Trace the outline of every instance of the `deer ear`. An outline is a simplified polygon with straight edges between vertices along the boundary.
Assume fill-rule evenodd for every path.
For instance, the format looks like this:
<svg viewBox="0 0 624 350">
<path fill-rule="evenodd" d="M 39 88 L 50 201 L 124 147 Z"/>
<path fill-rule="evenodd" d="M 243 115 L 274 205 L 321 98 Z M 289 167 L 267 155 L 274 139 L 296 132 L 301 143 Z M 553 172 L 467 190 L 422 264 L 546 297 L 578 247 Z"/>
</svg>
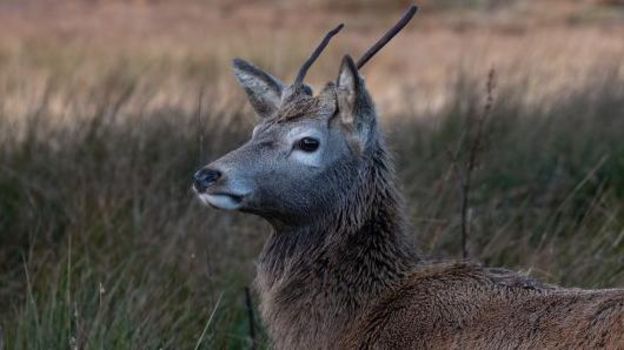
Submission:
<svg viewBox="0 0 624 350">
<path fill-rule="evenodd" d="M 247 94 L 251 105 L 259 116 L 264 118 L 272 115 L 276 112 L 280 105 L 283 91 L 285 87 L 283 83 L 269 74 L 241 59 L 233 59 L 233 66 L 235 75 L 239 84 L 243 87 Z"/>
<path fill-rule="evenodd" d="M 345 55 L 342 60 L 339 72 L 337 84 L 339 88 L 353 92 L 357 89 L 359 80 L 359 74 L 356 67 L 354 62 L 350 55 Z"/>
<path fill-rule="evenodd" d="M 375 120 L 375 114 L 373 105 L 369 95 L 365 87 L 363 79 L 359 75 L 357 68 L 352 58 L 348 54 L 343 58 L 337 80 L 337 100 L 340 119 L 342 125 L 350 136 L 351 144 L 363 150 L 371 137 L 371 132 L 374 128 Z"/>
</svg>

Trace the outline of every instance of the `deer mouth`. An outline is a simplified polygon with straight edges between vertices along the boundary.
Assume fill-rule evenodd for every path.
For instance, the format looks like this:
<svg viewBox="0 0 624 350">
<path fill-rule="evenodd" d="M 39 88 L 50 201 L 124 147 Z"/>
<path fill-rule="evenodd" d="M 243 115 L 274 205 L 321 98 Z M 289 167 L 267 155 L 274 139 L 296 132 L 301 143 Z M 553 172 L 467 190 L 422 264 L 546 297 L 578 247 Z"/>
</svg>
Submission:
<svg viewBox="0 0 624 350">
<path fill-rule="evenodd" d="M 218 209 L 229 210 L 235 210 L 239 209 L 244 198 L 244 195 L 240 195 L 229 193 L 198 193 L 198 197 L 203 204 L 208 205 Z"/>
</svg>

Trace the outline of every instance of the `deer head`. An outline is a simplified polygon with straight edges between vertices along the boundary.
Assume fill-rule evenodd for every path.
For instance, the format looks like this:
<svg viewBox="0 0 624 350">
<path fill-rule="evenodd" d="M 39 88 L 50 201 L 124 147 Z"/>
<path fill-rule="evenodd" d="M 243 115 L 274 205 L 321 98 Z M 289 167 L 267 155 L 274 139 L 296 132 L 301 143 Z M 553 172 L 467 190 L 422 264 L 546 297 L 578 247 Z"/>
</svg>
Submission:
<svg viewBox="0 0 624 350">
<path fill-rule="evenodd" d="M 317 220 L 346 199 L 345 195 L 355 186 L 361 185 L 361 173 L 364 166 L 370 163 L 371 156 L 381 145 L 374 104 L 358 71 L 367 61 L 407 24 L 417 9 L 413 6 L 396 26 L 386 33 L 356 64 L 348 54 L 343 59 L 335 82 L 329 82 L 316 96 L 304 80 L 306 73 L 333 36 L 343 28 L 342 24 L 327 34 L 319 46 L 301 68 L 294 82 L 288 85 L 244 60 L 234 59 L 233 64 L 235 76 L 247 94 L 253 108 L 260 118 L 252 133 L 251 139 L 239 148 L 195 172 L 193 187 L 201 201 L 219 209 L 236 210 L 257 214 L 274 223 L 298 223 L 309 220 Z"/>
</svg>

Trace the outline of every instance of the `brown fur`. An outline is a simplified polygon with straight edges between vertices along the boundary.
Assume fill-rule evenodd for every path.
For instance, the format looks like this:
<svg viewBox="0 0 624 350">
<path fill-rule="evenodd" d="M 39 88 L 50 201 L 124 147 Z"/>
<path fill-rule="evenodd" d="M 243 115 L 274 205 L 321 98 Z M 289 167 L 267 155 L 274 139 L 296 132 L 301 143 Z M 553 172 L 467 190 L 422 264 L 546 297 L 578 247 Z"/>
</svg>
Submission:
<svg viewBox="0 0 624 350">
<path fill-rule="evenodd" d="M 466 349 L 624 349 L 624 292 L 620 290 L 605 290 L 595 291 L 526 286 L 501 283 L 493 274 L 475 265 L 457 263 L 424 265 L 414 271 L 401 286 L 389 292 L 363 313 L 341 340 L 339 348 L 352 349 Z"/>
</svg>

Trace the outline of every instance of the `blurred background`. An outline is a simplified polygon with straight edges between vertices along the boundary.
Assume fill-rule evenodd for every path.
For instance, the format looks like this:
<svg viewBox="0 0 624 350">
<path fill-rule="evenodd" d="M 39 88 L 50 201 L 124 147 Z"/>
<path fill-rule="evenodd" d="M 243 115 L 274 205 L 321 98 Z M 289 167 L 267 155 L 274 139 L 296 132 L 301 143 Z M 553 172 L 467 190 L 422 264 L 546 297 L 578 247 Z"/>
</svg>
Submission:
<svg viewBox="0 0 624 350">
<path fill-rule="evenodd" d="M 344 21 L 346 27 L 310 71 L 307 81 L 317 88 L 336 77 L 342 54 L 358 56 L 397 20 L 411 2 L 402 0 L 286 1 L 199 0 L 73 1 L 0 0 L 0 345 L 12 349 L 234 349 L 250 347 L 249 318 L 242 289 L 252 284 L 257 256 L 270 228 L 257 218 L 202 208 L 189 191 L 193 170 L 245 141 L 256 119 L 231 74 L 230 63 L 235 56 L 246 59 L 288 82 L 327 30 Z M 624 0 L 420 0 L 420 14 L 362 70 L 382 117 L 382 123 L 395 156 L 413 227 L 413 239 L 426 255 L 462 258 L 461 222 L 467 223 L 469 256 L 489 266 L 510 267 L 552 283 L 588 288 L 624 286 Z M 471 179 L 469 192 L 461 189 L 467 173 Z M 260 328 L 256 341 L 263 347 L 267 342 Z M 462 220 L 462 201 L 467 196 L 466 219 Z"/>
</svg>

